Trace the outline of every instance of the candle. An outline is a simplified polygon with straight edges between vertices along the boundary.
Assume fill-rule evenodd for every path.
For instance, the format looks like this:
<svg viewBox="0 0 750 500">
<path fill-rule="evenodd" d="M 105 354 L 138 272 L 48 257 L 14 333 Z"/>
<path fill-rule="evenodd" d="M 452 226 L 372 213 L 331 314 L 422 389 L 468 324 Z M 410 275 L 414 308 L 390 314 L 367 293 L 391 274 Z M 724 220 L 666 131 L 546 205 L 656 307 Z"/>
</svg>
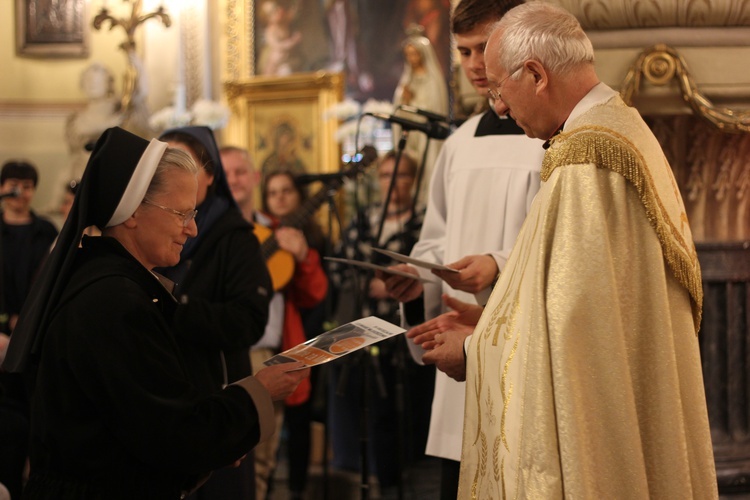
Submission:
<svg viewBox="0 0 750 500">
<path fill-rule="evenodd" d="M 178 10 L 177 17 L 177 51 L 177 81 L 175 91 L 175 111 L 179 114 L 185 113 L 186 109 L 186 88 L 184 82 L 184 72 L 185 66 L 184 61 L 182 20 L 181 12 Z"/>
<path fill-rule="evenodd" d="M 176 84 L 174 94 L 174 103 L 175 113 L 178 117 L 186 112 L 186 91 L 185 86 L 181 81 Z"/>
</svg>

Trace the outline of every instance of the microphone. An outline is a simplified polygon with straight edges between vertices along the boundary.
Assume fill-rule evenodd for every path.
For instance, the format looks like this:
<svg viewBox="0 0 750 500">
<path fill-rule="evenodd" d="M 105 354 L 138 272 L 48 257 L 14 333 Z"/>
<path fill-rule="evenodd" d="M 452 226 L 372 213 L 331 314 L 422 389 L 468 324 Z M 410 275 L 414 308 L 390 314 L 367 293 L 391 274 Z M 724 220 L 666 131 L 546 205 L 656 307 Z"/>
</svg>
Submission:
<svg viewBox="0 0 750 500">
<path fill-rule="evenodd" d="M 417 114 L 426 117 L 428 120 L 441 122 L 448 123 L 448 117 L 435 113 L 425 110 L 420 109 L 413 106 L 407 105 L 401 105 L 397 107 L 399 109 L 413 114 Z"/>
<path fill-rule="evenodd" d="M 362 171 L 378 159 L 378 154 L 376 148 L 371 145 L 365 145 L 354 157 L 355 159 L 348 163 L 347 167 L 337 172 L 333 172 L 312 174 L 302 174 L 295 176 L 296 181 L 301 184 L 307 184 L 318 181 L 325 183 L 335 180 L 341 180 L 347 177 L 353 177 Z"/>
<path fill-rule="evenodd" d="M 398 116 L 381 113 L 364 113 L 367 115 L 394 123 L 399 125 L 405 130 L 416 130 L 421 132 L 434 139 L 446 139 L 450 134 L 450 129 L 445 125 L 435 122 L 431 122 L 421 123 Z"/>
<path fill-rule="evenodd" d="M 340 172 L 329 173 L 309 174 L 302 174 L 295 176 L 296 181 L 301 184 L 307 184 L 315 182 L 320 181 L 325 183 L 332 180 L 338 180 L 348 176 L 350 172 L 345 172 Z"/>
<path fill-rule="evenodd" d="M 11 191 L 4 193 L 0 194 L 0 200 L 6 198 L 14 198 L 20 196 L 20 190 L 16 187 L 14 187 Z"/>
</svg>

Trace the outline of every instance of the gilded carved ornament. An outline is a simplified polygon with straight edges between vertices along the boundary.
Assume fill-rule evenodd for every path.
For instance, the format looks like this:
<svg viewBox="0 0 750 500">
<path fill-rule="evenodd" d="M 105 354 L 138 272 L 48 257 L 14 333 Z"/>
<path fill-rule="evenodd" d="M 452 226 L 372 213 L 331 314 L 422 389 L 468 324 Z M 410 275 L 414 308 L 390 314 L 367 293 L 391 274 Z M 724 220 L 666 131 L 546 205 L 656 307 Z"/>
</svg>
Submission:
<svg viewBox="0 0 750 500">
<path fill-rule="evenodd" d="M 93 20 L 92 25 L 95 30 L 101 30 L 105 23 L 109 23 L 109 31 L 118 27 L 122 28 L 126 35 L 126 39 L 119 47 L 127 54 L 128 64 L 123 85 L 123 94 L 121 100 L 121 109 L 127 114 L 131 113 L 135 104 L 143 90 L 139 81 L 141 77 L 142 63 L 136 53 L 135 31 L 144 23 L 153 18 L 160 20 L 165 27 L 169 28 L 172 24 L 171 19 L 162 6 L 158 7 L 156 11 L 143 14 L 142 7 L 143 0 L 135 0 L 132 4 L 129 18 L 124 17 L 120 18 L 114 17 L 109 11 L 105 5 Z"/>
<path fill-rule="evenodd" d="M 576 16 L 586 30 L 603 30 L 645 28 L 686 27 L 709 27 L 750 26 L 750 0 L 716 0 L 710 1 L 680 0 L 544 0 L 563 7 Z"/>
<path fill-rule="evenodd" d="M 640 91 L 643 78 L 650 83 L 657 86 L 667 85 L 674 77 L 679 83 L 683 99 L 694 111 L 697 115 L 707 120 L 721 130 L 726 132 L 737 133 L 750 132 L 750 112 L 717 107 L 704 95 L 700 92 L 694 80 L 687 69 L 687 65 L 682 57 L 672 48 L 662 44 L 658 44 L 643 51 L 630 68 L 624 80 L 620 93 L 627 104 L 632 105 L 633 99 Z"/>
</svg>

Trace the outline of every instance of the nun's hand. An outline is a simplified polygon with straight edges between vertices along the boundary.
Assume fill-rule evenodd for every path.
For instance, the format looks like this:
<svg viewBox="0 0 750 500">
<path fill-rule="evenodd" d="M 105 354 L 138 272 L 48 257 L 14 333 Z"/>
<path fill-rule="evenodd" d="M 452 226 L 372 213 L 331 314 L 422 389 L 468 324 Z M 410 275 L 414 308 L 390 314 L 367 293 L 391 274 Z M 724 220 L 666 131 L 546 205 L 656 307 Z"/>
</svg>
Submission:
<svg viewBox="0 0 750 500">
<path fill-rule="evenodd" d="M 255 374 L 255 378 L 267 389 L 274 401 L 282 400 L 292 394 L 302 380 L 310 375 L 310 368 L 300 369 L 305 365 L 300 362 L 293 362 L 274 365 L 269 366 L 262 369 Z"/>
</svg>

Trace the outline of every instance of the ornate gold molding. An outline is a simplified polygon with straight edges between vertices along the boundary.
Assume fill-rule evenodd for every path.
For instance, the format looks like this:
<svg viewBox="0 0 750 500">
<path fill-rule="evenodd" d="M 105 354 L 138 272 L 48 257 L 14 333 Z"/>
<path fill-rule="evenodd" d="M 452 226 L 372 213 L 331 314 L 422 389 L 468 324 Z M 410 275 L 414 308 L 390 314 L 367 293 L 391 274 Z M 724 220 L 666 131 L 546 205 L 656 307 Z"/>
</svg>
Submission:
<svg viewBox="0 0 750 500">
<path fill-rule="evenodd" d="M 726 0 L 710 1 L 674 0 L 545 0 L 563 7 L 577 17 L 585 29 L 661 28 L 668 27 L 709 27 L 750 26 L 750 0 Z"/>
<path fill-rule="evenodd" d="M 718 108 L 704 95 L 699 91 L 695 82 L 688 70 L 684 59 L 672 48 L 663 44 L 658 44 L 643 51 L 629 69 L 621 88 L 621 94 L 626 103 L 632 105 L 633 98 L 639 93 L 644 76 L 649 83 L 658 86 L 666 85 L 675 77 L 679 83 L 683 99 L 694 111 L 698 115 L 710 122 L 722 131 L 735 133 L 750 132 L 750 111 L 739 111 L 726 108 Z"/>
<path fill-rule="evenodd" d="M 235 81 L 251 77 L 255 73 L 254 62 L 254 0 L 226 0 L 224 12 L 224 20 L 225 24 L 223 36 L 224 37 L 225 65 L 222 72 L 222 81 Z"/>
</svg>

